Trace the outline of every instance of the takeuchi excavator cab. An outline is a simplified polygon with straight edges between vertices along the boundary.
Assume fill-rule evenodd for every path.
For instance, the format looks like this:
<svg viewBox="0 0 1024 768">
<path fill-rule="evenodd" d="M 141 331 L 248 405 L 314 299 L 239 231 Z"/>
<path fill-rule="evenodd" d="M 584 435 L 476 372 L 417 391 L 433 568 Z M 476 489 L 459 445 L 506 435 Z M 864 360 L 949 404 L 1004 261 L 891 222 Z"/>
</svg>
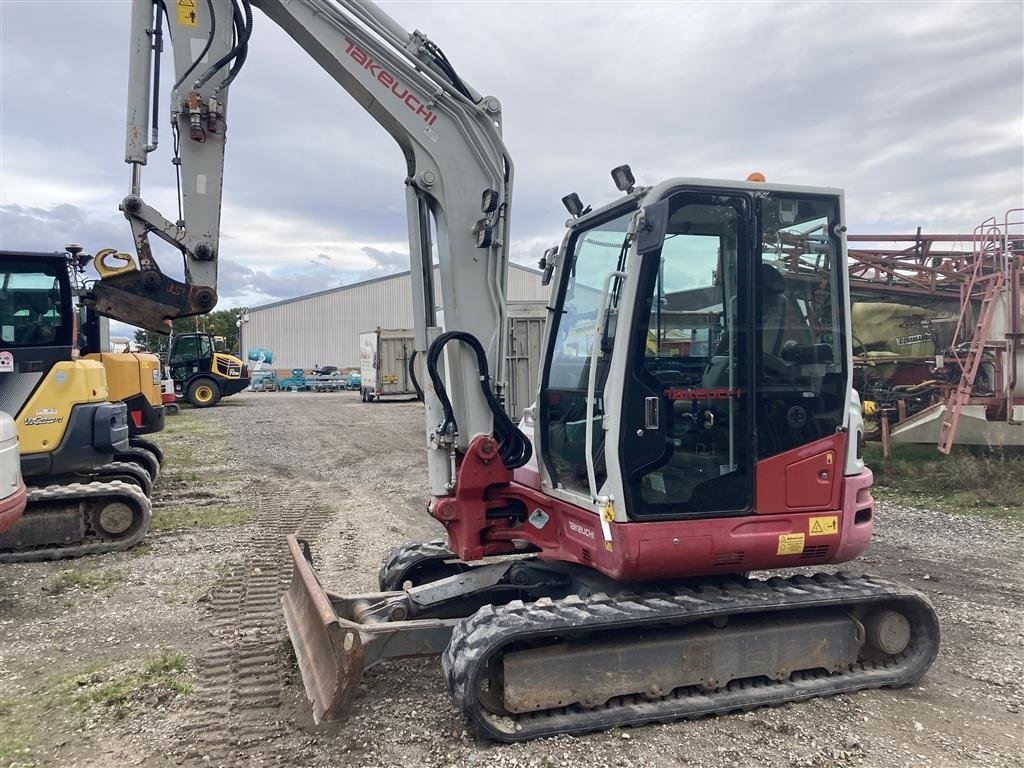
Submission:
<svg viewBox="0 0 1024 768">
<path fill-rule="evenodd" d="M 249 386 L 250 378 L 247 366 L 238 357 L 217 350 L 217 338 L 210 333 L 173 334 L 167 356 L 167 365 L 177 396 L 182 397 L 195 407 L 210 407 L 216 405 L 220 399 L 240 392 Z"/>
<path fill-rule="evenodd" d="M 552 487 L 584 508 L 595 498 L 620 498 L 628 520 L 680 520 L 832 509 L 840 504 L 849 402 L 848 329 L 844 306 L 840 200 L 837 196 L 795 189 L 723 190 L 684 186 L 666 190 L 657 210 L 647 207 L 648 220 L 661 215 L 664 229 L 649 236 L 639 263 L 630 263 L 631 222 L 638 208 L 634 198 L 582 218 L 568 234 L 562 288 L 556 298 L 539 410 L 541 455 Z M 808 553 L 803 562 L 827 562 L 836 550 L 831 544 Z M 706 562 L 697 557 L 687 566 L 708 571 L 719 554 L 708 549 Z M 808 455 L 814 467 L 806 483 L 796 477 L 807 469 L 798 465 Z M 774 550 L 757 567 L 777 565 Z M 588 420 L 592 420 L 592 443 L 586 440 Z M 619 434 L 609 429 L 613 415 Z"/>
</svg>

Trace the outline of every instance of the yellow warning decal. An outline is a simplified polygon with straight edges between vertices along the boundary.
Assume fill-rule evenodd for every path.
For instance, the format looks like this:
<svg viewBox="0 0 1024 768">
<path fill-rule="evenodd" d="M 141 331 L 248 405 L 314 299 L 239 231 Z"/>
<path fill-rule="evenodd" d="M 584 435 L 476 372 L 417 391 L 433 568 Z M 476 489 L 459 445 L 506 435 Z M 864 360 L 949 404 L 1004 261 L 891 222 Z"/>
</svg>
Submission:
<svg viewBox="0 0 1024 768">
<path fill-rule="evenodd" d="M 397 382 L 399 378 L 398 375 L 391 374 L 389 375 L 384 375 L 382 378 L 384 383 L 393 383 Z"/>
<path fill-rule="evenodd" d="M 606 503 L 603 508 L 600 516 L 601 522 L 601 526 L 605 549 L 609 552 L 613 552 L 613 545 L 610 524 L 615 521 L 615 512 L 612 504 Z"/>
<path fill-rule="evenodd" d="M 833 453 L 830 451 L 826 453 L 826 464 L 831 465 L 832 465 L 834 461 L 834 457 Z"/>
<path fill-rule="evenodd" d="M 177 0 L 177 20 L 179 25 L 186 26 L 197 26 L 197 17 L 196 4 L 195 0 Z"/>
<path fill-rule="evenodd" d="M 838 534 L 838 515 L 830 515 L 828 516 L 813 517 L 809 518 L 809 536 L 833 535 Z"/>
<path fill-rule="evenodd" d="M 802 532 L 795 534 L 783 534 L 778 536 L 778 546 L 777 555 L 784 555 L 799 554 L 803 552 L 805 536 Z"/>
</svg>

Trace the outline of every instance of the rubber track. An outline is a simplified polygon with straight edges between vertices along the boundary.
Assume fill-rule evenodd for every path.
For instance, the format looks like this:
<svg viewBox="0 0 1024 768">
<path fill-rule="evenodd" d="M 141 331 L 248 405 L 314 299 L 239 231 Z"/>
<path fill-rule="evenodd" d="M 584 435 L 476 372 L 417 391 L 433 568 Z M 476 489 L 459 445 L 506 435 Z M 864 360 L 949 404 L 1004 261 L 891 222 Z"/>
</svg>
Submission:
<svg viewBox="0 0 1024 768">
<path fill-rule="evenodd" d="M 153 480 L 149 473 L 138 464 L 134 462 L 123 461 L 113 461 L 98 468 L 90 474 L 95 477 L 97 482 L 112 482 L 109 476 L 113 474 L 121 473 L 130 475 L 136 479 L 134 483 L 127 481 L 120 481 L 136 485 L 148 497 L 152 496 Z"/>
<path fill-rule="evenodd" d="M 106 482 L 76 483 L 29 488 L 25 518 L 30 517 L 33 504 L 63 502 L 77 505 L 80 501 L 105 497 L 117 497 L 141 510 L 143 521 L 134 534 L 128 538 L 110 541 L 101 539 L 91 543 L 18 551 L 0 551 L 0 563 L 23 562 L 69 558 L 130 549 L 144 539 L 149 528 L 151 517 L 151 506 L 149 500 L 138 487 L 118 480 Z"/>
<path fill-rule="evenodd" d="M 427 542 L 410 542 L 393 550 L 384 564 L 380 567 L 378 575 L 378 584 L 381 592 L 400 590 L 404 575 L 412 568 L 425 562 L 447 560 L 457 557 L 447 548 L 445 540 L 434 540 Z"/>
<path fill-rule="evenodd" d="M 282 655 L 282 624 L 280 601 L 291 580 L 292 564 L 283 540 L 288 532 L 312 539 L 333 514 L 288 500 L 272 506 L 261 503 L 248 541 L 242 542 L 243 558 L 231 564 L 230 570 L 210 592 L 207 623 L 212 639 L 199 657 L 199 679 L 196 691 L 190 699 L 190 713 L 184 725 L 182 763 L 207 766 L 246 764 L 253 752 L 269 757 L 288 733 L 287 718 L 281 710 L 286 668 Z M 316 494 L 298 492 L 297 497 L 314 498 Z"/>
<path fill-rule="evenodd" d="M 159 461 L 153 453 L 143 448 L 129 446 L 125 449 L 119 451 L 114 454 L 114 461 L 134 462 L 147 471 L 154 483 L 159 479 L 161 466 Z"/>
<path fill-rule="evenodd" d="M 165 460 L 164 452 L 160 446 L 155 442 L 142 437 L 129 437 L 129 445 L 135 448 L 139 448 L 147 451 L 155 456 L 160 466 L 163 467 Z"/>
<path fill-rule="evenodd" d="M 596 595 L 588 598 L 570 597 L 557 601 L 543 599 L 527 604 L 517 601 L 501 607 L 486 606 L 457 624 L 441 662 L 454 702 L 482 735 L 498 741 L 513 742 L 562 733 L 585 733 L 614 727 L 694 718 L 870 688 L 903 686 L 915 682 L 927 671 L 938 653 L 939 633 L 937 620 L 929 602 L 920 593 L 889 581 L 870 576 L 816 574 L 812 577 L 773 578 L 767 581 L 743 580 L 720 586 L 678 590 L 657 594 Z M 911 615 L 912 639 L 905 652 L 878 663 L 860 662 L 840 673 L 801 672 L 780 683 L 765 679 L 736 681 L 713 693 L 685 687 L 659 699 L 622 695 L 593 710 L 578 705 L 525 715 L 496 715 L 483 708 L 477 700 L 478 678 L 490 658 L 510 643 L 555 635 L 567 637 L 601 630 L 679 624 L 732 615 L 876 603 L 895 602 Z"/>
<path fill-rule="evenodd" d="M 89 484 L 95 482 L 124 482 L 140 489 L 148 498 L 152 495 L 153 483 L 149 473 L 138 464 L 133 462 L 125 462 L 114 461 L 87 472 L 74 474 L 54 476 L 47 476 L 48 485 Z M 114 475 L 131 475 L 134 480 L 122 480 Z"/>
</svg>

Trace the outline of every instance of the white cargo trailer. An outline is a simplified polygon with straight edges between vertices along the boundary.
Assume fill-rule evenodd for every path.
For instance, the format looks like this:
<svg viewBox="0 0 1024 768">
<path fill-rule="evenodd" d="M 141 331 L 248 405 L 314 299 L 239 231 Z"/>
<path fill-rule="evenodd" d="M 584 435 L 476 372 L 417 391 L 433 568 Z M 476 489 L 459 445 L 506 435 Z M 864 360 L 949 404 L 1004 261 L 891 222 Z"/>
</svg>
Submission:
<svg viewBox="0 0 1024 768">
<path fill-rule="evenodd" d="M 359 334 L 361 386 L 362 400 L 367 402 L 391 396 L 420 397 L 425 374 L 423 356 L 415 353 L 413 330 L 408 329 L 379 329 Z"/>
<path fill-rule="evenodd" d="M 507 384 L 504 394 L 506 411 L 515 422 L 522 417 L 523 409 L 532 405 L 538 391 L 538 378 L 542 364 L 541 354 L 547 311 L 545 302 L 511 302 L 507 303 L 507 334 L 505 352 L 506 362 L 505 377 Z"/>
</svg>

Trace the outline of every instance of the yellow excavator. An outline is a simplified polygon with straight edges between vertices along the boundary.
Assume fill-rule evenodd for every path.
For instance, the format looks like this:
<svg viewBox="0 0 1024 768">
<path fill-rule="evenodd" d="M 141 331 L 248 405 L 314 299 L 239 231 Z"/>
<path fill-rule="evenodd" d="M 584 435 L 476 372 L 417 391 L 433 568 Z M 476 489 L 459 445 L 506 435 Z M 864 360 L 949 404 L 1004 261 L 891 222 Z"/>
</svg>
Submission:
<svg viewBox="0 0 1024 768">
<path fill-rule="evenodd" d="M 163 431 L 165 421 L 165 411 L 162 399 L 162 376 L 159 356 L 150 353 L 125 351 L 105 351 L 100 317 L 90 303 L 89 288 L 83 277 L 86 265 L 91 257 L 82 253 L 82 246 L 70 243 L 66 248 L 70 273 L 75 281 L 74 292 L 80 298 L 76 309 L 79 332 L 77 347 L 82 358 L 99 362 L 104 366 L 109 399 L 127 404 L 129 445 L 114 456 L 117 461 L 136 464 L 148 474 L 155 484 L 164 460 L 163 452 L 159 445 L 143 436 Z"/>
<path fill-rule="evenodd" d="M 0 537 L 0 562 L 70 557 L 129 548 L 144 538 L 150 519 L 151 476 L 136 463 L 116 460 L 129 452 L 128 406 L 110 399 L 103 363 L 80 358 L 77 351 L 77 324 L 73 304 L 73 290 L 65 253 L 1 252 L 0 257 L 0 410 L 14 416 L 19 437 L 21 470 L 28 488 L 28 503 L 22 518 Z"/>
</svg>

